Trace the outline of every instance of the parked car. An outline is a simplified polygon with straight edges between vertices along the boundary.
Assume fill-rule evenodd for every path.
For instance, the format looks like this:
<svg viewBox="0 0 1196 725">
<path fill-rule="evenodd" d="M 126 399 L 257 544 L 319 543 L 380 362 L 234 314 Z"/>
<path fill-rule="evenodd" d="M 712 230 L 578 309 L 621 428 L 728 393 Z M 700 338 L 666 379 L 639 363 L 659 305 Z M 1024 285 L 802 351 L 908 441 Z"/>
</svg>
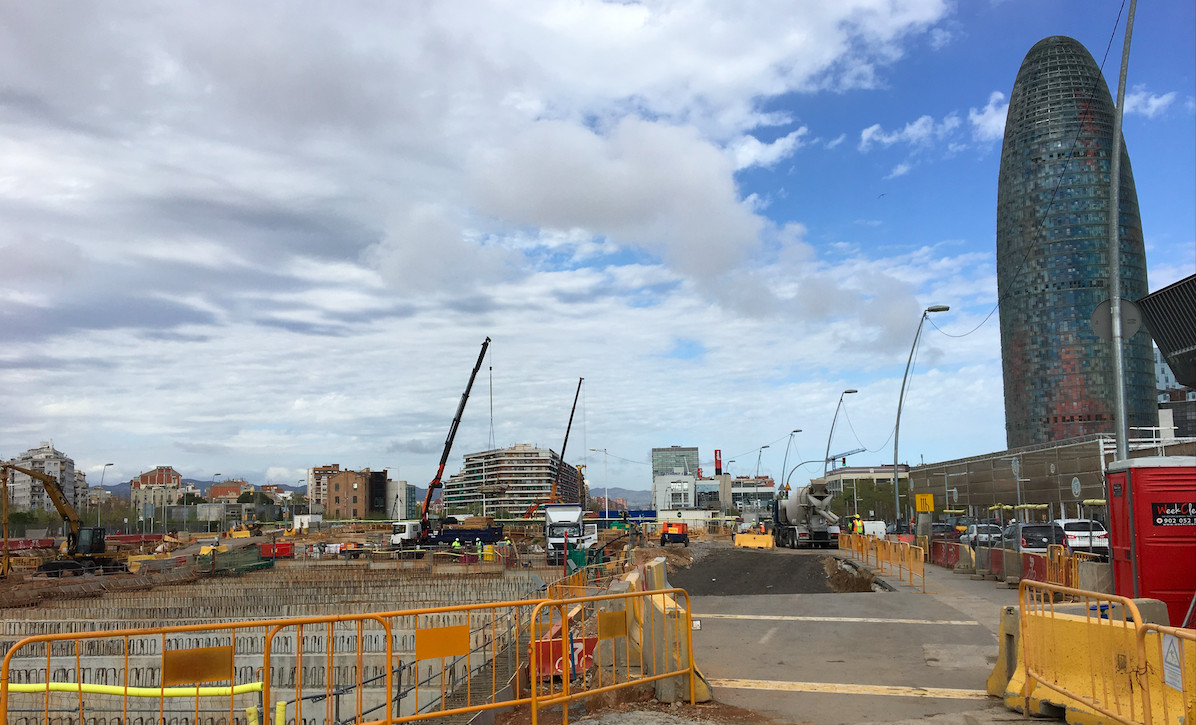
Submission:
<svg viewBox="0 0 1196 725">
<path fill-rule="evenodd" d="M 994 524 L 970 524 L 960 536 L 960 543 L 968 545 L 975 549 L 978 546 L 999 546 L 1002 532 L 1000 527 Z"/>
<path fill-rule="evenodd" d="M 1053 523 L 1027 523 L 1015 522 L 1008 525 L 1002 534 L 1002 544 L 1003 548 L 1014 550 L 1020 553 L 1046 553 L 1051 544 L 1064 544 L 1065 536 L 1063 528 Z"/>
<path fill-rule="evenodd" d="M 1088 551 L 1108 558 L 1110 545 L 1107 531 L 1100 521 L 1089 519 L 1067 518 L 1069 519 L 1057 519 L 1053 522 L 1064 530 L 1065 544 L 1070 551 Z"/>
<path fill-rule="evenodd" d="M 910 534 L 911 532 L 909 521 L 898 521 L 898 522 L 886 524 L 886 532 L 889 534 Z"/>
</svg>

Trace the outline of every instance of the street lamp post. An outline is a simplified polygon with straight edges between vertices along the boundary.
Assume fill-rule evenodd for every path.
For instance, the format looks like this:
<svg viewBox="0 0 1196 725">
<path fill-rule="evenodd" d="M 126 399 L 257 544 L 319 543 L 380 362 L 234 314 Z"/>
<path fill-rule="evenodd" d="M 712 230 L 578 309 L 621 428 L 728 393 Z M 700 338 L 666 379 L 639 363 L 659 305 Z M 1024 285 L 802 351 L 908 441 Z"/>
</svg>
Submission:
<svg viewBox="0 0 1196 725">
<path fill-rule="evenodd" d="M 827 464 L 829 461 L 829 452 L 834 429 L 837 418 L 837 414 L 842 404 L 843 398 L 846 394 L 854 394 L 859 391 L 855 389 L 847 389 L 842 392 L 838 401 L 832 421 L 832 425 L 828 437 L 826 452 L 824 458 L 824 479 L 827 475 Z"/>
<path fill-rule="evenodd" d="M 102 490 L 107 467 L 113 466 L 113 463 L 107 463 L 102 466 L 101 480 L 99 486 Z M 97 497 L 96 505 L 97 513 L 96 526 L 100 527 L 100 517 L 101 501 Z"/>
<path fill-rule="evenodd" d="M 759 472 L 760 462 L 762 450 L 771 447 L 768 445 L 763 445 L 758 450 L 758 456 L 756 470 L 755 474 L 755 478 L 759 479 Z"/>
<path fill-rule="evenodd" d="M 895 521 L 900 520 L 900 507 L 898 491 L 899 484 L 898 477 L 898 452 L 900 419 L 906 385 L 913 355 L 917 347 L 923 325 L 929 314 L 933 312 L 941 312 L 950 310 L 948 305 L 932 305 L 924 310 L 918 326 L 908 359 L 900 390 L 897 411 L 894 433 L 894 454 L 893 477 L 895 512 Z"/>
<path fill-rule="evenodd" d="M 211 526 L 210 510 L 209 508 L 207 519 L 207 530 L 210 534 Z M 216 478 L 223 474 L 219 473 L 214 473 L 212 477 L 212 483 L 213 488 L 216 482 Z M 221 517 L 223 520 L 223 507 L 221 507 Z M 209 498 L 210 496 L 210 489 L 209 490 Z"/>
<path fill-rule="evenodd" d="M 590 448 L 589 450 L 593 452 L 599 452 L 603 453 L 604 459 L 604 523 L 609 517 L 609 483 L 607 465 L 607 449 Z"/>
<path fill-rule="evenodd" d="M 966 476 L 967 472 L 957 472 L 953 473 L 943 472 L 934 472 L 930 475 L 940 475 L 944 477 L 943 483 L 944 487 L 944 512 L 950 505 L 950 490 L 948 486 L 948 481 L 949 477 Z"/>
<path fill-rule="evenodd" d="M 782 477 L 784 477 L 787 470 L 787 457 L 789 448 L 792 441 L 793 435 L 794 435 L 803 431 L 800 429 L 795 429 L 789 434 L 783 461 L 782 472 Z M 780 485 L 784 486 L 784 481 L 782 481 Z"/>
</svg>

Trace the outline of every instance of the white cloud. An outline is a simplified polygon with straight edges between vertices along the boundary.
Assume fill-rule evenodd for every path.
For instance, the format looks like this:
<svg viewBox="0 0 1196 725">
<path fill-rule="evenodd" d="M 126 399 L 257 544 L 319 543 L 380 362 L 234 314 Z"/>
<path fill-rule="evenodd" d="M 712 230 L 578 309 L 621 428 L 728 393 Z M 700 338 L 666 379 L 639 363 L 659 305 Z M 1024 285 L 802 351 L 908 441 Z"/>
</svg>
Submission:
<svg viewBox="0 0 1196 725">
<path fill-rule="evenodd" d="M 907 163 L 901 163 L 894 167 L 888 175 L 883 178 L 887 179 L 893 179 L 908 174 L 912 167 Z"/>
<path fill-rule="evenodd" d="M 730 151 L 735 161 L 736 171 L 755 166 L 771 167 L 781 160 L 787 158 L 804 145 L 803 139 L 808 133 L 808 128 L 804 126 L 766 145 L 751 135 L 746 135 L 730 144 Z"/>
<path fill-rule="evenodd" d="M 846 133 L 841 133 L 841 134 L 826 144 L 826 149 L 833 149 L 837 147 L 845 141 L 846 137 Z"/>
<path fill-rule="evenodd" d="M 946 0 L 857 0 L 803 5 L 798 23 L 789 6 L 578 2 L 531 0 L 525 3 L 344 3 L 289 13 L 267 4 L 175 3 L 60 12 L 39 3 L 13 4 L 0 27 L 0 65 L 8 71 L 0 102 L 0 201 L 4 206 L 0 372 L 0 439 L 10 453 L 49 434 L 87 470 L 114 459 L 109 483 L 163 462 L 191 475 L 283 479 L 319 463 L 399 468 L 409 481 L 427 481 L 481 338 L 493 337 L 488 374 L 479 378 L 454 454 L 491 445 L 483 387 L 493 381 L 495 443 L 556 444 L 577 375 L 587 379 L 589 436 L 631 457 L 659 440 L 756 449 L 759 432 L 801 410 L 827 410 L 827 381 L 858 374 L 869 379 L 908 350 L 908 325 L 931 292 L 994 288 L 978 263 L 918 254 L 871 260 L 849 236 L 827 243 L 792 218 L 764 216 L 783 196 L 738 187 L 738 169 L 778 164 L 811 140 L 777 101 L 880 85 L 890 67 L 952 11 Z M 972 349 L 969 376 L 942 380 L 942 416 L 996 419 L 989 401 L 951 395 L 991 365 L 992 349 Z M 872 145 L 921 147 L 960 128 L 955 114 L 878 134 Z M 665 355 L 678 337 L 701 340 L 708 354 L 683 376 Z M 646 487 L 642 470 L 620 470 L 612 457 L 612 479 Z M 875 396 L 892 399 L 892 382 L 881 379 Z M 962 344 L 993 345 L 989 329 Z"/>
<path fill-rule="evenodd" d="M 972 135 L 975 140 L 982 142 L 997 141 L 1003 139 L 1005 122 L 1008 110 L 1008 104 L 1003 93 L 994 90 L 990 95 L 986 106 L 982 109 L 970 108 L 968 116 L 972 129 Z"/>
<path fill-rule="evenodd" d="M 1131 92 L 1126 94 L 1124 101 L 1124 114 L 1138 114 L 1152 119 L 1166 111 L 1175 101 L 1178 95 L 1175 91 L 1160 95 L 1149 93 L 1143 85 L 1136 85 Z"/>
<path fill-rule="evenodd" d="M 929 34 L 931 48 L 935 50 L 940 50 L 951 42 L 955 38 L 952 32 L 943 28 L 932 28 Z"/>
<path fill-rule="evenodd" d="M 899 130 L 885 132 L 880 124 L 875 124 L 864 129 L 861 133 L 858 148 L 861 152 L 868 152 L 874 143 L 885 147 L 900 143 L 916 147 L 924 147 L 936 140 L 941 139 L 949 135 L 960 126 L 961 121 L 957 114 L 951 113 L 944 117 L 942 121 L 936 122 L 930 115 L 924 115 Z"/>
<path fill-rule="evenodd" d="M 762 222 L 738 199 L 732 176 L 734 168 L 729 158 L 690 129 L 628 118 L 619 122 L 605 135 L 565 122 L 547 121 L 534 124 L 504 147 L 479 154 L 474 164 L 473 193 L 480 211 L 515 225 L 557 229 L 582 228 L 597 236 L 609 236 L 622 243 L 637 245 L 664 257 L 670 265 L 690 275 L 705 277 L 742 262 L 758 244 Z"/>
</svg>

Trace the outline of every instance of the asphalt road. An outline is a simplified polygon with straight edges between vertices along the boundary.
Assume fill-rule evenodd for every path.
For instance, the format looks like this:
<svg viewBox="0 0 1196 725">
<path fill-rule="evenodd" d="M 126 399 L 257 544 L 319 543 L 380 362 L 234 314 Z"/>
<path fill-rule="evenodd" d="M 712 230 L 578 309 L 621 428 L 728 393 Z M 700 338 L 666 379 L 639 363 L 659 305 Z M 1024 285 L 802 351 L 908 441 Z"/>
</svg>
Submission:
<svg viewBox="0 0 1196 725">
<path fill-rule="evenodd" d="M 957 584 L 948 578 L 967 579 L 941 570 L 931 574 L 943 578 L 939 596 L 928 576 L 928 595 L 892 580 L 895 591 L 832 594 L 823 561 L 838 552 L 712 548 L 687 569 L 670 574 L 670 584 L 688 589 L 695 623 L 694 643 L 698 666 L 711 683 L 718 701 L 756 711 L 780 723 L 972 723 L 1005 722 L 1020 718 L 984 693 L 985 681 L 995 661 L 998 645 L 986 619 L 999 617 L 999 603 L 961 609 L 952 604 L 960 593 L 946 588 Z M 968 582 L 993 589 L 993 582 Z"/>
<path fill-rule="evenodd" d="M 815 555 L 801 556 L 780 555 L 780 551 L 772 552 L 728 547 L 710 549 L 697 559 L 692 566 L 669 575 L 670 584 L 686 589 L 691 596 L 745 596 L 771 594 L 828 594 L 833 592 L 823 564 L 827 552 L 819 552 Z"/>
</svg>

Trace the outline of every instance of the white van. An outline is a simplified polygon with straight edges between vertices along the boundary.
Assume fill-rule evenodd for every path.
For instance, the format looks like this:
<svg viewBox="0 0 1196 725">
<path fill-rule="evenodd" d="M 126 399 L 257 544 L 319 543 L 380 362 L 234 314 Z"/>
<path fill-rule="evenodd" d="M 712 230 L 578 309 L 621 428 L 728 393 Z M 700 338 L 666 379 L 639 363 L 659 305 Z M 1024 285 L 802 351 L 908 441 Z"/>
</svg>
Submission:
<svg viewBox="0 0 1196 725">
<path fill-rule="evenodd" d="M 863 534 L 874 536 L 880 538 L 884 538 L 886 534 L 886 525 L 884 521 L 865 520 L 861 522 L 863 529 Z"/>
</svg>

